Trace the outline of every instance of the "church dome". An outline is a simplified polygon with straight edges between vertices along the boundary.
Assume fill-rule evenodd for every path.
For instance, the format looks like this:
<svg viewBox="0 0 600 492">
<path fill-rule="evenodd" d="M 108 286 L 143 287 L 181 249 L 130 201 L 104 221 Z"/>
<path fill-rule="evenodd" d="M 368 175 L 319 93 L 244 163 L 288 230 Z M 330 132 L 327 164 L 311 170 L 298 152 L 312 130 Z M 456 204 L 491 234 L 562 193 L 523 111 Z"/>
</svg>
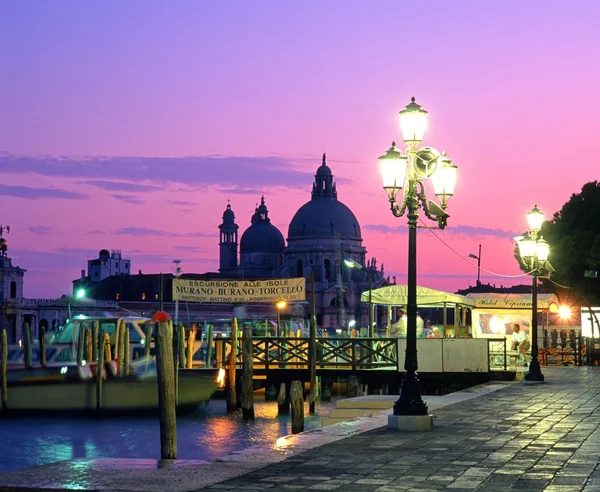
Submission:
<svg viewBox="0 0 600 492">
<path fill-rule="evenodd" d="M 337 199 L 337 191 L 330 168 L 326 164 L 326 155 L 323 153 L 323 160 L 315 175 L 311 199 L 296 212 L 289 226 L 288 235 L 288 241 L 296 239 L 311 238 L 329 238 L 350 239 L 362 241 L 360 226 L 353 212 L 345 205 Z"/>
<path fill-rule="evenodd" d="M 358 221 L 351 210 L 345 205 L 337 200 L 311 200 L 301 207 L 294 216 L 290 224 L 288 234 L 288 240 L 306 238 L 328 238 L 353 239 L 361 240 L 361 233 Z"/>
<path fill-rule="evenodd" d="M 263 195 L 261 199 L 261 205 L 255 209 L 255 213 L 252 217 L 251 226 L 246 229 L 241 238 L 240 245 L 240 253 L 282 253 L 285 247 L 285 243 L 283 235 L 276 227 L 272 225 L 268 216 L 268 210 L 265 204 Z"/>
</svg>

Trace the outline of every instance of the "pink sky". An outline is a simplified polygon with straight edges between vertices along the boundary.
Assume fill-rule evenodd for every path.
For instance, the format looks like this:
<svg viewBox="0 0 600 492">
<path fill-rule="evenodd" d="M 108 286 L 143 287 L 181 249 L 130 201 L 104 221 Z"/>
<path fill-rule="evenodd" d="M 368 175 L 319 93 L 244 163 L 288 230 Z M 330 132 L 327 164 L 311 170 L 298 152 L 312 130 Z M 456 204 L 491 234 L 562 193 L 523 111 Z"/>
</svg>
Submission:
<svg viewBox="0 0 600 492">
<path fill-rule="evenodd" d="M 600 7 L 595 0 L 566 2 L 529 1 L 329 2 L 159 2 L 4 2 L 0 3 L 0 222 L 11 226 L 9 253 L 15 264 L 27 269 L 25 296 L 52 297 L 70 292 L 70 282 L 102 248 L 122 250 L 136 272 L 169 272 L 176 257 L 186 272 L 214 271 L 218 266 L 218 223 L 229 198 L 242 231 L 264 192 L 272 220 L 285 234 L 294 212 L 310 198 L 311 183 L 324 151 L 338 183 L 339 198 L 353 210 L 361 224 L 365 247 L 401 284 L 406 282 L 407 246 L 406 219 L 391 216 L 375 162 L 394 139 L 401 140 L 396 115 L 414 96 L 431 114 L 425 143 L 446 152 L 460 168 L 456 193 L 449 203 L 449 228 L 436 232 L 445 244 L 425 230 L 419 230 L 418 261 L 419 285 L 453 291 L 475 283 L 477 265 L 464 260 L 482 244 L 482 267 L 498 275 L 482 272 L 482 281 L 503 285 L 525 282 L 513 258 L 513 235 L 526 229 L 525 213 L 536 204 L 549 217 L 587 182 L 598 179 L 600 105 L 597 21 Z"/>
</svg>

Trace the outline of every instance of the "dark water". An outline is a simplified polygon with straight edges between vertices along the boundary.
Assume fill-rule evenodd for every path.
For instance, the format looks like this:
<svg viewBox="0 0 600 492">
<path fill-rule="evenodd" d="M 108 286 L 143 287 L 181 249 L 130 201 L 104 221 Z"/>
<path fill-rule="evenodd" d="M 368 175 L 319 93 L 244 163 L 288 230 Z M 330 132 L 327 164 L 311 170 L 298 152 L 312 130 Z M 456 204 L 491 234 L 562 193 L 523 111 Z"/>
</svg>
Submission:
<svg viewBox="0 0 600 492">
<path fill-rule="evenodd" d="M 45 418 L 0 418 L 0 473 L 73 458 L 141 458 L 160 459 L 160 444 L 158 416 L 132 416 L 98 419 L 93 417 Z M 258 444 L 275 442 L 279 437 L 291 434 L 290 416 L 277 417 L 277 404 L 273 402 L 255 401 L 255 411 L 256 419 L 252 422 L 243 422 L 241 413 L 227 415 L 225 401 L 213 400 L 207 405 L 201 405 L 195 413 L 177 417 L 179 459 L 213 460 L 228 453 Z M 327 415 L 334 406 L 334 402 L 326 404 L 317 403 L 317 415 L 309 417 L 307 404 L 305 408 L 305 430 L 321 427 L 321 415 Z"/>
</svg>

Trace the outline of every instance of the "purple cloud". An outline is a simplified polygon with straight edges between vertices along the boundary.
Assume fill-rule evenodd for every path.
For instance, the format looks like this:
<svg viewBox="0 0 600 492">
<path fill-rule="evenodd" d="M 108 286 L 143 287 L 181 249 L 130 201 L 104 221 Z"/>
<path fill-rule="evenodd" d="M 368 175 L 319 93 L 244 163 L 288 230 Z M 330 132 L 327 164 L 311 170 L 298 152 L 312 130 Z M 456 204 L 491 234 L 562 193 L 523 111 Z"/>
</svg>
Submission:
<svg viewBox="0 0 600 492">
<path fill-rule="evenodd" d="M 111 191 L 145 192 L 148 191 L 158 191 L 163 188 L 159 186 L 147 185 L 137 183 L 117 181 L 97 180 L 87 180 L 78 182 L 78 184 L 83 184 L 106 190 Z"/>
<path fill-rule="evenodd" d="M 115 232 L 116 234 L 137 236 L 146 236 L 169 237 L 216 237 L 215 233 L 196 232 L 184 233 L 174 233 L 166 231 L 156 229 L 152 229 L 141 227 L 137 227 L 133 226 L 131 227 L 127 227 Z"/>
<path fill-rule="evenodd" d="M 219 191 L 226 193 L 233 194 L 260 195 L 264 193 L 264 189 L 252 188 L 239 188 L 233 187 L 235 188 L 220 188 Z"/>
<path fill-rule="evenodd" d="M 52 227 L 48 226 L 29 226 L 28 229 L 31 232 L 37 235 L 46 235 L 50 234 L 53 229 Z"/>
<path fill-rule="evenodd" d="M 77 192 L 62 189 L 52 188 L 36 188 L 21 186 L 16 186 L 0 184 L 0 196 L 10 196 L 19 198 L 35 200 L 45 198 L 70 199 L 74 199 L 76 200 L 89 198 L 87 195 Z M 0 159 L 0 169 L 2 169 L 2 162 Z M 7 171 L 4 168 L 3 171 Z"/>
<path fill-rule="evenodd" d="M 194 206 L 197 205 L 193 202 L 177 200 L 167 200 L 168 203 L 172 205 L 183 206 Z"/>
<path fill-rule="evenodd" d="M 519 234 L 511 231 L 481 227 L 460 225 L 456 226 L 449 226 L 443 231 L 439 231 L 445 234 L 461 236 L 467 236 L 473 238 L 494 237 L 500 239 L 512 239 Z M 378 225 L 369 224 L 361 226 L 365 230 L 382 233 L 406 234 L 408 230 L 405 224 L 397 226 Z"/>
<path fill-rule="evenodd" d="M 191 186 L 199 186 L 215 184 L 235 186 L 238 182 L 244 182 L 251 188 L 262 190 L 266 187 L 279 186 L 293 187 L 297 184 L 305 185 L 313 179 L 314 170 L 307 172 L 295 169 L 291 158 L 273 156 L 241 157 L 214 155 L 171 158 L 167 157 L 90 157 L 78 158 L 46 156 L 33 157 L 19 156 L 3 153 L 0 157 L 0 172 L 16 174 L 33 174 L 52 177 L 83 178 L 105 187 L 112 180 L 131 182 L 137 182 L 141 179 L 162 185 L 166 183 L 176 183 Z M 99 176 L 107 177 L 107 180 L 95 180 Z M 318 160 L 315 158 L 314 167 L 318 167 Z"/>
<path fill-rule="evenodd" d="M 126 203 L 133 204 L 139 204 L 144 203 L 139 198 L 133 195 L 132 195 L 110 194 L 110 196 L 116 199 Z"/>
</svg>

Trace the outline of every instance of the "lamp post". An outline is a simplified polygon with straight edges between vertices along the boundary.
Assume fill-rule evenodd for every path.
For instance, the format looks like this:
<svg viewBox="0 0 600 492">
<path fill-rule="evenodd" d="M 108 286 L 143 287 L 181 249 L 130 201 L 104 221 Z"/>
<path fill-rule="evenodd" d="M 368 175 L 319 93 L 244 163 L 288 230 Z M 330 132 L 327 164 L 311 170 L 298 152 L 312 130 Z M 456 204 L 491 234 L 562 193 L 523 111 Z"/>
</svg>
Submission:
<svg viewBox="0 0 600 492">
<path fill-rule="evenodd" d="M 68 306 L 68 314 L 69 322 L 72 318 L 71 313 L 71 305 L 73 301 L 77 299 L 81 299 L 85 297 L 86 293 L 85 289 L 81 288 L 75 292 L 75 297 L 72 297 L 68 303 L 67 308 Z"/>
<path fill-rule="evenodd" d="M 394 406 L 393 415 L 416 416 L 429 414 L 427 406 L 422 400 L 420 383 L 416 372 L 418 368 L 416 342 L 417 320 L 417 276 L 416 272 L 417 238 L 416 232 L 420 207 L 428 219 L 436 221 L 439 229 L 443 229 L 446 225 L 449 215 L 445 212 L 449 198 L 454 194 L 457 171 L 457 167 L 442 153 L 431 147 L 421 147 L 427 122 L 427 113 L 415 101 L 415 97 L 400 113 L 400 125 L 407 148 L 404 154 L 396 148 L 396 141 L 379 160 L 384 188 L 387 192 L 392 214 L 396 217 L 401 217 L 406 213 L 408 220 L 408 234 L 407 317 L 407 331 L 405 365 L 405 375 L 400 392 L 400 397 Z M 438 197 L 439 205 L 426 199 L 423 180 L 429 178 L 433 181 L 434 194 Z M 402 203 L 397 203 L 398 193 L 403 190 Z"/>
<path fill-rule="evenodd" d="M 532 354 L 528 372 L 525 376 L 525 381 L 535 381 L 540 382 L 544 381 L 544 375 L 542 374 L 538 358 L 537 308 L 537 288 L 538 278 L 547 261 L 549 253 L 549 245 L 539 234 L 543 220 L 544 215 L 536 206 L 527 214 L 527 218 L 529 227 L 529 231 L 522 236 L 515 238 L 518 244 L 520 257 L 530 271 L 532 276 L 532 310 L 531 331 L 532 335 L 531 354 Z"/>
<path fill-rule="evenodd" d="M 285 308 L 287 304 L 286 301 L 282 300 L 282 301 L 277 302 L 276 306 L 277 308 L 277 335 L 275 336 L 281 336 L 281 309 Z"/>
<path fill-rule="evenodd" d="M 479 286 L 481 284 L 480 279 L 480 274 L 481 254 L 481 243 L 479 246 L 479 250 L 478 255 L 470 254 L 469 255 L 470 258 L 477 259 L 477 270 L 478 268 L 477 284 L 475 285 Z"/>
<path fill-rule="evenodd" d="M 344 260 L 345 265 L 350 268 L 355 268 L 366 272 L 368 276 L 369 290 L 368 301 L 369 317 L 368 315 L 369 322 L 368 335 L 369 339 L 374 337 L 374 327 L 372 297 L 372 274 L 371 270 L 365 267 L 351 258 L 348 258 Z"/>
</svg>

